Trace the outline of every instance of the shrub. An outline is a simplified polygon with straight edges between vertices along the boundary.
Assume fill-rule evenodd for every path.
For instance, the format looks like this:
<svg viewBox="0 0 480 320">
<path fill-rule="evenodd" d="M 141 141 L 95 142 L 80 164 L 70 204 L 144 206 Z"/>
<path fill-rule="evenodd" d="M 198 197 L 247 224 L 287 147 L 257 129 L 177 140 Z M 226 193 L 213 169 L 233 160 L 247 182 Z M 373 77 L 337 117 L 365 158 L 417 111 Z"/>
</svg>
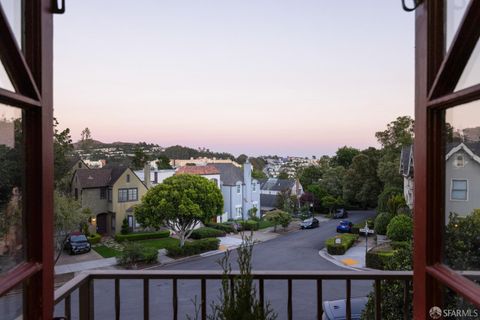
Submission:
<svg viewBox="0 0 480 320">
<path fill-rule="evenodd" d="M 226 233 L 235 233 L 237 232 L 236 229 L 232 223 L 211 223 L 213 224 L 208 224 L 206 225 L 207 227 L 215 229 L 220 230 Z"/>
<path fill-rule="evenodd" d="M 391 240 L 390 245 L 394 250 L 407 250 L 411 249 L 412 243 L 408 241 L 392 241 Z"/>
<path fill-rule="evenodd" d="M 121 229 L 121 234 L 124 235 L 125 235 L 130 233 L 130 229 L 127 218 L 125 217 L 122 222 Z"/>
<path fill-rule="evenodd" d="M 375 220 L 375 233 L 379 235 L 386 235 L 387 231 L 387 227 L 393 217 L 391 214 L 387 213 L 381 213 L 379 214 L 378 214 Z"/>
<path fill-rule="evenodd" d="M 217 250 L 220 242 L 220 240 L 216 238 L 208 238 L 189 242 L 185 242 L 184 246 L 182 247 L 177 246 L 168 248 L 168 255 L 171 257 L 180 257 L 194 255 L 213 250 Z"/>
<path fill-rule="evenodd" d="M 343 234 L 327 239 L 325 243 L 325 244 L 327 248 L 327 252 L 332 255 L 343 255 L 355 242 L 358 238 L 359 236 L 356 234 Z M 341 243 L 336 245 L 335 240 L 336 238 L 341 238 Z"/>
<path fill-rule="evenodd" d="M 393 196 L 398 195 L 402 195 L 403 193 L 402 189 L 394 187 L 386 187 L 378 197 L 378 199 L 377 210 L 380 212 L 384 212 L 388 211 L 388 200 Z"/>
<path fill-rule="evenodd" d="M 478 270 L 480 263 L 480 209 L 475 209 L 471 214 L 463 217 L 458 216 L 458 214 L 450 214 L 448 223 L 445 228 L 445 259 L 448 266 L 458 270 Z"/>
<path fill-rule="evenodd" d="M 393 217 L 387 227 L 387 235 L 390 240 L 395 241 L 408 241 L 412 238 L 413 228 L 413 223 L 412 218 L 406 215 L 398 215 Z"/>
<path fill-rule="evenodd" d="M 291 220 L 292 219 L 290 214 L 284 211 L 276 209 L 265 214 L 264 217 L 265 220 L 271 222 L 274 226 L 274 232 L 276 232 L 277 225 L 282 225 L 285 229 L 285 224 L 287 227 Z"/>
<path fill-rule="evenodd" d="M 97 233 L 93 234 L 92 234 L 88 236 L 88 240 L 93 246 L 93 244 L 97 244 L 99 243 L 101 239 L 101 235 Z"/>
<path fill-rule="evenodd" d="M 152 239 L 165 238 L 170 236 L 170 231 L 168 230 L 163 230 L 163 231 L 144 233 L 134 233 L 126 235 L 119 234 L 115 235 L 115 239 L 117 242 L 121 242 L 126 240 L 131 241 L 136 241 L 141 240 Z"/>
<path fill-rule="evenodd" d="M 206 227 L 204 227 L 193 230 L 189 238 L 196 239 L 212 238 L 219 237 L 223 237 L 227 234 L 224 231 L 212 228 Z"/>
<path fill-rule="evenodd" d="M 117 262 L 122 265 L 128 265 L 137 263 L 141 262 L 146 263 L 153 263 L 157 261 L 158 256 L 158 252 L 156 249 L 149 247 L 143 247 L 140 243 L 136 242 L 130 242 L 125 245 L 119 257 L 117 257 Z"/>
<path fill-rule="evenodd" d="M 253 231 L 258 230 L 259 226 L 259 224 L 257 221 L 251 220 L 247 220 L 245 221 L 241 221 L 240 224 L 243 230 L 249 231 Z"/>
<path fill-rule="evenodd" d="M 394 255 L 394 251 L 369 251 L 366 255 L 366 266 L 369 268 L 377 269 L 381 270 L 385 270 L 387 265 L 388 265 L 390 260 Z"/>
</svg>

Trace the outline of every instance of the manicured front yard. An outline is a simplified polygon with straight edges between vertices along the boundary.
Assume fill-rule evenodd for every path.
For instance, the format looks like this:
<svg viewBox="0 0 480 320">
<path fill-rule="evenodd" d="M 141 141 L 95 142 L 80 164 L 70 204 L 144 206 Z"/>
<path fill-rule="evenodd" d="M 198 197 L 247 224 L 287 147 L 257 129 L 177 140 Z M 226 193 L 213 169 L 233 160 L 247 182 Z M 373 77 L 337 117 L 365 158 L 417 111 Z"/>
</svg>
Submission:
<svg viewBox="0 0 480 320">
<path fill-rule="evenodd" d="M 138 241 L 136 242 L 138 243 L 145 247 L 149 247 L 157 249 L 157 250 L 162 249 L 166 249 L 170 248 L 174 246 L 179 246 L 179 240 L 174 238 L 169 237 L 169 238 L 154 239 Z"/>
<path fill-rule="evenodd" d="M 263 220 L 262 220 L 258 222 L 258 226 L 259 226 L 258 228 L 259 230 L 264 229 L 269 227 L 273 227 L 273 223 L 269 221 Z"/>
<path fill-rule="evenodd" d="M 108 258 L 115 257 L 119 256 L 121 252 L 112 248 L 102 245 L 101 245 L 91 248 L 94 250 L 104 258 Z"/>
</svg>

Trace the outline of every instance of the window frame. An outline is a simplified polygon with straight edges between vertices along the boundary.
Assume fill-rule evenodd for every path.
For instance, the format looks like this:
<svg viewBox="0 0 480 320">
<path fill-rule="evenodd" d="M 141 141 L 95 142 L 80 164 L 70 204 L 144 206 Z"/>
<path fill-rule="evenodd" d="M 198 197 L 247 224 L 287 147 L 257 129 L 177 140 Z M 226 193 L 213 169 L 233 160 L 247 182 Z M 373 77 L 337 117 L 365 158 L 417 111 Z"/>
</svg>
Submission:
<svg viewBox="0 0 480 320">
<path fill-rule="evenodd" d="M 480 308 L 480 286 L 443 264 L 443 245 L 445 222 L 445 165 L 445 137 L 444 133 L 445 111 L 449 108 L 480 99 L 480 83 L 465 89 L 455 91 L 456 86 L 480 37 L 480 29 L 478 25 L 478 16 L 480 16 L 480 1 L 470 1 L 450 46 L 446 50 L 445 27 L 446 8 L 445 1 L 422 0 L 416 10 L 415 71 L 415 133 L 414 156 L 415 161 L 414 216 L 414 288 L 414 319 L 426 319 L 430 308 L 434 306 L 443 306 L 443 294 L 446 286 L 462 297 Z"/>
<path fill-rule="evenodd" d="M 451 179 L 450 188 L 450 201 L 468 202 L 469 200 L 469 180 L 467 179 L 463 179 L 453 178 Z M 465 191 L 465 199 L 457 199 L 453 198 L 453 192 L 455 191 Z M 454 189 L 454 186 L 455 182 L 465 182 L 466 189 Z"/>
</svg>

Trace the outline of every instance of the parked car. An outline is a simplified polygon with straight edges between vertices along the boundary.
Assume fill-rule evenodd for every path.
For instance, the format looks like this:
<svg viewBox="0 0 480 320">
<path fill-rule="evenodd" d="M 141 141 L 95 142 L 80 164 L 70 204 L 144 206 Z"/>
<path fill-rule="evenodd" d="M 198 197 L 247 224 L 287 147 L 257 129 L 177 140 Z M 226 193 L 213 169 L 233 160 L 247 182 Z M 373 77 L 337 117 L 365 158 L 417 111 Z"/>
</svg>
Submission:
<svg viewBox="0 0 480 320">
<path fill-rule="evenodd" d="M 339 233 L 349 233 L 352 231 L 353 223 L 347 220 L 342 220 L 337 227 L 336 230 Z"/>
<path fill-rule="evenodd" d="M 310 218 L 308 219 L 307 219 L 302 222 L 301 221 L 300 228 L 303 229 L 310 229 L 314 228 L 319 227 L 319 220 L 315 218 Z"/>
<path fill-rule="evenodd" d="M 91 245 L 85 235 L 81 233 L 71 233 L 67 238 L 67 240 L 65 246 L 65 250 L 69 251 L 71 255 L 88 252 L 91 250 Z"/>
<path fill-rule="evenodd" d="M 337 300 L 333 301 L 323 301 L 323 308 L 324 312 L 322 316 L 322 320 L 335 320 L 346 319 L 346 300 Z M 361 320 L 361 315 L 366 306 L 368 299 L 367 297 L 362 297 L 360 298 L 353 298 L 350 300 L 351 312 L 351 320 Z"/>
<path fill-rule="evenodd" d="M 348 213 L 345 209 L 341 208 L 343 209 L 337 209 L 334 214 L 333 217 L 336 219 L 343 219 L 348 217 Z"/>
</svg>

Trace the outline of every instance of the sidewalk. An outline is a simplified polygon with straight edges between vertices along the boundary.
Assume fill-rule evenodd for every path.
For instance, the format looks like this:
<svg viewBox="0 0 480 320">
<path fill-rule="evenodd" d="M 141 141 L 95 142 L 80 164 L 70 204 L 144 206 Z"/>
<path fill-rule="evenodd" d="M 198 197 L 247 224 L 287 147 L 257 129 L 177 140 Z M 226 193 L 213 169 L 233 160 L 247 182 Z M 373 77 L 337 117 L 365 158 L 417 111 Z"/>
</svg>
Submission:
<svg viewBox="0 0 480 320">
<path fill-rule="evenodd" d="M 325 247 L 319 251 L 319 255 L 323 258 L 341 267 L 352 270 L 360 270 L 366 268 L 365 263 L 365 245 L 366 245 L 364 236 L 360 236 L 359 241 L 353 246 L 343 255 L 330 255 Z M 368 240 L 368 250 L 375 246 L 375 242 L 372 236 Z"/>
<path fill-rule="evenodd" d="M 93 269 L 103 268 L 115 266 L 117 263 L 115 256 L 111 258 L 105 258 L 76 263 L 60 265 L 55 266 L 55 275 L 57 275 L 78 272 Z"/>
</svg>

